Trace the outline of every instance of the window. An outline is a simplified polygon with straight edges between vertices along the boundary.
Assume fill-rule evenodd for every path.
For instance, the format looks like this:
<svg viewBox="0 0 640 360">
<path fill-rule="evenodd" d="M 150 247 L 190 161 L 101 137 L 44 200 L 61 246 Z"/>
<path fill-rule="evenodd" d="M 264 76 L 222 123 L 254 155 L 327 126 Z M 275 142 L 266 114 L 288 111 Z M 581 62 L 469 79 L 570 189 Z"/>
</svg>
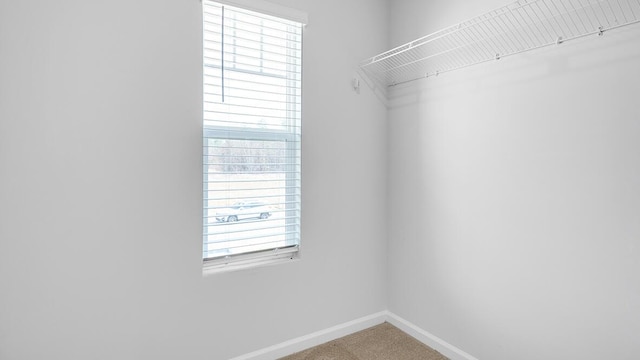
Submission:
<svg viewBox="0 0 640 360">
<path fill-rule="evenodd" d="M 203 257 L 205 265 L 215 267 L 238 266 L 295 257 L 300 243 L 301 177 L 301 52 L 302 24 L 267 15 L 204 0 L 203 5 L 203 213 Z"/>
</svg>

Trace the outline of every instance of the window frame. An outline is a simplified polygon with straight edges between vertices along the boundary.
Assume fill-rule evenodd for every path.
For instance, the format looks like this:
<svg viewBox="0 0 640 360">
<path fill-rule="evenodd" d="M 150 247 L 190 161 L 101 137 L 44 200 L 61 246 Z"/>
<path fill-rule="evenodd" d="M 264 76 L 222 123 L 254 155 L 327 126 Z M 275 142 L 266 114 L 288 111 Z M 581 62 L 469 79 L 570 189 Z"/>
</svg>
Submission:
<svg viewBox="0 0 640 360">
<path fill-rule="evenodd" d="M 203 252 L 203 274 L 247 268 L 296 260 L 300 257 L 301 229 L 301 189 L 302 163 L 301 159 L 294 159 L 301 157 L 301 145 L 302 71 L 302 43 L 304 24 L 297 21 L 300 25 L 300 65 L 295 78 L 265 73 L 256 73 L 255 75 L 271 77 L 284 79 L 287 83 L 286 88 L 290 88 L 290 82 L 300 82 L 295 88 L 299 93 L 290 95 L 287 89 L 286 96 L 289 100 L 290 96 L 299 97 L 298 102 L 286 102 L 296 104 L 300 109 L 286 110 L 285 124 L 281 125 L 282 130 L 268 129 L 264 130 L 257 127 L 240 127 L 232 125 L 227 126 L 206 124 L 206 120 L 203 116 L 203 232 L 202 236 Z M 208 179 L 209 173 L 207 159 L 209 155 L 206 150 L 208 146 L 208 142 L 213 139 L 257 141 L 268 141 L 285 142 L 286 166 L 284 170 L 285 176 L 285 221 L 284 226 L 285 246 L 264 250 L 211 258 L 206 257 L 210 224 L 208 219 L 210 210 L 208 202 L 209 183 Z M 203 57 L 203 72 L 205 68 L 215 68 L 223 71 L 232 71 L 240 73 L 251 73 L 251 71 L 236 68 L 222 63 L 218 66 L 206 63 Z M 274 16 L 284 20 L 292 20 L 269 13 L 232 5 L 231 6 L 261 15 Z M 216 3 L 223 7 L 227 6 L 224 1 L 213 1 L 203 0 L 203 17 L 205 2 Z M 206 75 L 203 73 L 203 87 L 206 85 Z M 289 116 L 290 112 L 298 112 L 298 116 Z M 203 50 L 206 49 L 203 40 Z M 224 81 L 220 87 L 224 88 Z M 299 130 L 293 131 L 296 126 Z M 203 105 L 205 99 L 203 94 Z"/>
</svg>

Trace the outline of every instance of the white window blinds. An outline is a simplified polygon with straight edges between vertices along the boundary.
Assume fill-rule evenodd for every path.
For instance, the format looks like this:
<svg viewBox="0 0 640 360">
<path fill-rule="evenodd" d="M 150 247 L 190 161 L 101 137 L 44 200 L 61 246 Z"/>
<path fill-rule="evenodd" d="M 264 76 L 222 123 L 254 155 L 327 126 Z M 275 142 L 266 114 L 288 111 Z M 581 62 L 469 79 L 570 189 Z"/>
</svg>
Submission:
<svg viewBox="0 0 640 360">
<path fill-rule="evenodd" d="M 298 251 L 300 241 L 301 175 L 301 55 L 302 27 L 300 23 L 204 0 L 203 5 L 203 63 L 204 67 L 203 88 L 203 208 L 204 212 L 203 259 L 210 264 L 238 264 L 291 256 Z"/>
</svg>

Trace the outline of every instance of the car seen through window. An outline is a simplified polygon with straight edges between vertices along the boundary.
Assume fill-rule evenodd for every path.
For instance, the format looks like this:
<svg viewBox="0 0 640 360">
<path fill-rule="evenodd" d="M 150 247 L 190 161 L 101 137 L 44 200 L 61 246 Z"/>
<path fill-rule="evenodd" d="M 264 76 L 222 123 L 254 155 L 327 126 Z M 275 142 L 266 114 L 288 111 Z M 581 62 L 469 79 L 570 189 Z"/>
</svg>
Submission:
<svg viewBox="0 0 640 360">
<path fill-rule="evenodd" d="M 250 219 L 259 219 L 263 220 L 268 218 L 272 215 L 270 206 L 262 201 L 243 201 L 234 203 L 231 207 L 220 209 L 216 212 L 215 218 L 219 222 L 233 222 Z"/>
</svg>

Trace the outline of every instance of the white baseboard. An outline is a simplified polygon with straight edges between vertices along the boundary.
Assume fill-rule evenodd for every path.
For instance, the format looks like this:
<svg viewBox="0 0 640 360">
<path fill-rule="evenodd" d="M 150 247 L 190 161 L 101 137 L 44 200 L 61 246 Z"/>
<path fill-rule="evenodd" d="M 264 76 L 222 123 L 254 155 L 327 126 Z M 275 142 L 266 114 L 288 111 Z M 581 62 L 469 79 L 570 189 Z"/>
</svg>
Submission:
<svg viewBox="0 0 640 360">
<path fill-rule="evenodd" d="M 479 360 L 471 355 L 452 345 L 430 333 L 424 330 L 404 319 L 390 312 L 387 312 L 387 321 L 401 330 L 449 358 L 451 360 Z"/>
<path fill-rule="evenodd" d="M 232 360 L 273 360 L 328 342 L 382 323 L 387 321 L 387 312 L 383 311 L 323 330 L 291 340 L 231 359 Z"/>
<path fill-rule="evenodd" d="M 368 328 L 386 322 L 390 323 L 411 336 L 449 358 L 451 360 L 478 360 L 478 359 L 404 319 L 388 311 L 383 311 L 374 314 L 291 340 L 256 351 L 230 359 L 231 360 L 274 360 L 339 338 Z"/>
</svg>

